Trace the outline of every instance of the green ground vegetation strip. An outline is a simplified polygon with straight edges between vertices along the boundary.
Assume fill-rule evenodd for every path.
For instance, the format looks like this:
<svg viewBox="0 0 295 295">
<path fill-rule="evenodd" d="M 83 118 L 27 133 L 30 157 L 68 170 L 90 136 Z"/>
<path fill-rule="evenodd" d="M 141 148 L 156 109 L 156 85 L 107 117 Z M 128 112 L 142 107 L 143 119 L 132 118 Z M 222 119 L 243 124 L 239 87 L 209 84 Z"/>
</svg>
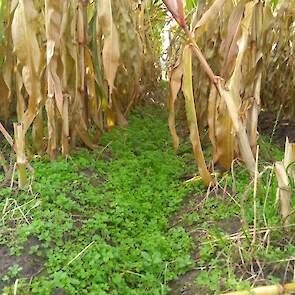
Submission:
<svg viewBox="0 0 295 295">
<path fill-rule="evenodd" d="M 144 114 L 138 111 L 131 116 L 128 129 L 115 129 L 102 137 L 101 148 L 94 152 L 83 150 L 75 153 L 67 161 L 61 159 L 51 163 L 45 159 L 37 159 L 32 163 L 35 170 L 35 179 L 32 186 L 32 192 L 18 193 L 7 188 L 0 190 L 1 233 L 0 238 L 1 247 L 8 246 L 11 255 L 22 256 L 26 252 L 44 259 L 29 287 L 29 279 L 22 279 L 23 264 L 12 265 L 4 276 L 0 277 L 0 286 L 6 285 L 2 294 L 12 294 L 12 287 L 6 284 L 13 283 L 18 277 L 18 294 L 53 294 L 57 290 L 72 294 L 164 294 L 168 292 L 167 282 L 174 279 L 189 268 L 192 264 L 190 256 L 192 245 L 189 235 L 181 226 L 170 228 L 168 219 L 179 208 L 182 201 L 188 193 L 188 188 L 183 187 L 179 177 L 187 171 L 186 160 L 174 154 L 166 122 L 166 114 L 164 110 L 147 109 Z M 24 245 L 32 239 L 37 240 L 28 250 Z"/>
<path fill-rule="evenodd" d="M 288 260 L 295 256 L 294 231 L 285 232 L 282 227 L 276 196 L 277 184 L 272 167 L 273 161 L 282 159 L 284 153 L 263 136 L 259 139 L 260 151 L 259 171 L 266 170 L 259 181 L 257 195 L 257 237 L 253 245 L 253 185 L 246 170 L 241 163 L 234 164 L 234 173 L 228 172 L 218 178 L 220 187 L 206 196 L 206 190 L 198 181 L 184 187 L 182 176 L 191 177 L 196 170 L 190 144 L 182 144 L 177 157 L 173 151 L 167 125 L 167 116 L 164 110 L 151 108 L 133 112 L 127 129 L 117 128 L 103 135 L 100 148 L 93 152 L 82 150 L 76 152 L 66 161 L 61 159 L 51 163 L 43 158 L 34 160 L 35 178 L 31 191 L 22 193 L 6 188 L 0 190 L 0 286 L 6 286 L 1 294 L 13 294 L 13 283 L 19 278 L 16 294 L 168 294 L 168 281 L 173 281 L 174 294 L 179 294 L 190 286 L 191 294 L 218 294 L 222 291 L 249 288 L 251 284 L 268 284 L 293 280 L 293 267 L 288 267 Z M 14 258 L 3 274 L 3 265 L 8 263 L 1 255 L 7 247 Z M 187 271 L 196 273 L 193 278 L 181 277 Z M 206 158 L 210 158 L 210 149 L 205 147 Z M 292 214 L 291 224 L 295 224 L 295 215 Z M 36 261 L 34 266 L 28 265 L 28 261 Z M 244 214 L 244 228 L 240 221 Z M 233 238 L 235 233 L 240 233 L 239 238 Z M 253 273 L 260 276 L 251 278 Z M 248 189 L 247 198 L 244 192 Z M 293 197 L 292 209 L 295 204 Z"/>
</svg>

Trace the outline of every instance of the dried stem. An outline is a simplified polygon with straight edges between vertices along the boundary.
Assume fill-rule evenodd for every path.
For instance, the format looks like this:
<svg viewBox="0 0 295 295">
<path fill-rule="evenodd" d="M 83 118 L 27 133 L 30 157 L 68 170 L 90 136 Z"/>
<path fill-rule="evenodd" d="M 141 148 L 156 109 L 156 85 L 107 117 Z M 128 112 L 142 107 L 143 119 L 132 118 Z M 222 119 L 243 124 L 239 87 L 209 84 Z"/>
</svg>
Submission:
<svg viewBox="0 0 295 295">
<path fill-rule="evenodd" d="M 253 201 L 254 220 L 253 223 L 254 228 L 253 235 L 252 245 L 254 245 L 256 241 L 256 235 L 257 217 L 257 208 L 256 199 L 257 195 L 258 177 L 259 175 L 258 168 L 259 149 L 259 145 L 257 145 L 256 154 L 256 162 L 255 169 L 254 184 Z"/>
</svg>

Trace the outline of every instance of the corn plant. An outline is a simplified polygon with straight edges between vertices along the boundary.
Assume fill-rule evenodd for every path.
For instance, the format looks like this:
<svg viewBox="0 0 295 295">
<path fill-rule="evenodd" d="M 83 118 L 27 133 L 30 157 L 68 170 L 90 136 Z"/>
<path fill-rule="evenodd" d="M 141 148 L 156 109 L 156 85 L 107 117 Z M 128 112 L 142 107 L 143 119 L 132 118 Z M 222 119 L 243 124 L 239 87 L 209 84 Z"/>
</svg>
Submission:
<svg viewBox="0 0 295 295">
<path fill-rule="evenodd" d="M 28 150 L 41 155 L 47 152 L 50 158 L 54 160 L 60 150 L 65 158 L 75 146 L 82 144 L 92 149 L 98 145 L 101 133 L 117 124 L 125 126 L 127 122 L 126 115 L 132 107 L 140 102 L 140 98 L 157 85 L 161 73 L 159 65 L 159 41 L 149 39 L 147 36 L 152 34 L 153 27 L 148 16 L 155 7 L 149 2 L 127 1 L 97 0 L 91 2 L 87 0 L 15 0 L 1 1 L 0 17 L 3 21 L 1 25 L 0 64 L 0 120 L 6 124 L 14 119 L 18 124 L 14 136 L 14 147 L 18 156 L 17 167 L 24 172 L 19 174 L 25 178 L 25 171 L 22 167 Z M 21 135 L 24 144 L 18 144 Z M 22 184 L 26 181 L 19 180 Z"/>
<path fill-rule="evenodd" d="M 175 149 L 179 148 L 179 140 L 175 126 L 175 104 L 178 92 L 181 88 L 185 97 L 186 111 L 190 132 L 190 136 L 199 170 L 204 182 L 208 185 L 211 180 L 209 171 L 202 155 L 201 144 L 198 132 L 199 125 L 208 128 L 209 137 L 212 145 L 212 158 L 213 164 L 218 164 L 222 170 L 229 170 L 233 160 L 238 157 L 245 163 L 249 171 L 253 175 L 255 168 L 255 156 L 258 136 L 257 127 L 259 113 L 262 107 L 261 96 L 261 86 L 267 79 L 268 74 L 266 70 L 273 65 L 273 59 L 267 58 L 272 52 L 274 46 L 281 44 L 282 48 L 290 48 L 286 55 L 290 56 L 290 52 L 294 47 L 290 39 L 294 30 L 287 37 L 285 21 L 280 18 L 288 14 L 288 28 L 294 27 L 294 23 L 290 23 L 290 18 L 295 15 L 290 1 L 284 1 L 274 12 L 272 3 L 260 1 L 239 1 L 235 3 L 226 0 L 204 1 L 185 18 L 184 11 L 184 1 L 162 0 L 183 31 L 187 39 L 173 37 L 179 42 L 175 42 L 170 46 L 178 48 L 171 51 L 177 56 L 172 57 L 172 62 L 170 74 L 170 92 L 168 100 L 169 112 L 169 124 Z M 284 43 L 279 41 L 279 29 L 285 29 Z M 190 57 L 192 51 L 197 58 L 198 63 L 192 62 Z M 179 30 L 174 35 L 180 35 Z"/>
</svg>

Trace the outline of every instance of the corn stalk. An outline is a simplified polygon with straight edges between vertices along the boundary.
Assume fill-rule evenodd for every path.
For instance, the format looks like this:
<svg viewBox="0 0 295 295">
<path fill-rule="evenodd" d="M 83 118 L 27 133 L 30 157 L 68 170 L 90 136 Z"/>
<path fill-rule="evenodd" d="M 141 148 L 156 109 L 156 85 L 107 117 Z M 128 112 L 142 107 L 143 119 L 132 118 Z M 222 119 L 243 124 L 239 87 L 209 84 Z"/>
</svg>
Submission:
<svg viewBox="0 0 295 295">
<path fill-rule="evenodd" d="M 159 52 L 155 49 L 159 44 L 151 45 L 146 35 L 151 35 L 153 29 L 146 15 L 155 7 L 148 1 L 138 6 L 138 1 L 88 0 L 59 1 L 55 0 L 23 0 L 13 1 L 9 0 L 1 5 L 1 16 L 4 21 L 1 31 L 3 35 L 0 41 L 0 120 L 4 124 L 0 131 L 9 139 L 13 137 L 17 155 L 24 154 L 26 150 L 41 155 L 46 152 L 53 161 L 59 152 L 67 158 L 71 150 L 80 144 L 92 149 L 96 148 L 102 133 L 116 125 L 126 126 L 127 122 L 126 115 L 132 107 L 140 102 L 140 97 L 151 90 L 143 82 L 143 75 L 148 71 L 153 74 L 149 76 L 150 84 L 155 86 L 161 73 L 158 68 Z M 15 129 L 16 134 L 7 136 L 5 127 L 10 124 L 15 114 L 17 118 L 18 126 L 22 126 L 22 131 Z M 25 140 L 25 146 L 15 143 L 20 137 Z M 18 160 L 19 174 L 20 170 L 22 160 Z"/>
<path fill-rule="evenodd" d="M 239 1 L 236 5 L 226 0 L 217 0 L 212 3 L 208 0 L 205 11 L 204 5 L 200 5 L 195 12 L 191 12 L 192 16 L 190 27 L 187 22 L 190 18 L 184 16 L 184 7 L 183 1 L 163 0 L 166 6 L 186 35 L 186 41 L 171 45 L 180 47 L 189 44 L 198 60 L 194 65 L 192 73 L 196 106 L 194 111 L 203 127 L 208 126 L 209 137 L 212 145 L 212 159 L 214 164 L 219 166 L 223 170 L 230 169 L 232 161 L 236 158 L 243 160 L 252 176 L 254 175 L 255 167 L 255 157 L 258 135 L 257 128 L 258 118 L 261 108 L 261 87 L 264 80 L 263 71 L 267 65 L 266 61 L 263 57 L 267 54 L 266 50 L 269 46 L 269 36 L 274 34 L 273 30 L 275 25 L 281 26 L 278 15 L 273 12 L 270 3 L 265 4 L 261 1 Z M 170 76 L 169 119 L 169 125 L 175 149 L 179 146 L 179 140 L 175 126 L 175 116 L 174 103 L 176 99 L 175 95 L 179 82 L 174 69 L 178 68 L 180 50 L 173 50 L 178 53 L 175 58 L 177 62 L 175 67 L 173 64 Z M 203 169 L 199 165 L 199 172 Z"/>
<path fill-rule="evenodd" d="M 280 285 L 276 285 L 264 286 L 253 288 L 249 291 L 240 291 L 234 292 L 224 293 L 221 295 L 280 295 L 288 293 L 293 292 L 295 291 L 295 283 L 288 283 L 290 284 Z"/>
<path fill-rule="evenodd" d="M 290 223 L 292 211 L 291 208 L 291 200 L 292 196 L 294 197 L 295 172 L 295 143 L 290 143 L 287 137 L 285 145 L 285 153 L 283 161 L 275 162 L 275 170 L 278 182 L 277 196 L 280 201 L 280 206 L 282 219 L 285 226 L 288 226 Z"/>
</svg>

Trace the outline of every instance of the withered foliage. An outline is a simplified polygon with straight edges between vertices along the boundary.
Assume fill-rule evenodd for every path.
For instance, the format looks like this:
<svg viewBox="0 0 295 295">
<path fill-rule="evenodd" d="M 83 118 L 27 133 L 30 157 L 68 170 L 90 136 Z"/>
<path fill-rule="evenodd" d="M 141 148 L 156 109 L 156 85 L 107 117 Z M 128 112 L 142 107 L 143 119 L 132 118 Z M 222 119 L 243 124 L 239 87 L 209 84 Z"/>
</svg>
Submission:
<svg viewBox="0 0 295 295">
<path fill-rule="evenodd" d="M 124 126 L 127 124 L 126 114 L 144 95 L 157 85 L 160 75 L 158 43 L 154 44 L 148 36 L 154 34 L 149 15 L 155 9 L 150 1 L 104 0 L 89 1 L 85 0 L 8 0 L 0 2 L 1 11 L 0 16 L 3 23 L 1 30 L 0 55 L 0 111 L 1 129 L 6 134 L 3 125 L 8 126 L 12 121 L 17 123 L 14 135 L 11 127 L 9 142 L 13 139 L 19 167 L 26 163 L 25 150 L 42 155 L 47 152 L 51 159 L 55 159 L 60 150 L 64 157 L 68 156 L 71 149 L 80 144 L 93 148 L 97 147 L 101 133 L 117 124 Z"/>
<path fill-rule="evenodd" d="M 177 1 L 165 0 L 165 4 L 183 29 L 184 34 L 179 30 L 173 31 L 171 49 L 170 92 L 168 100 L 169 112 L 169 125 L 173 140 L 175 149 L 179 148 L 179 139 L 177 134 L 175 105 L 181 86 L 187 102 L 185 82 L 189 75 L 193 85 L 194 103 L 186 108 L 186 112 L 190 130 L 190 136 L 199 170 L 204 182 L 208 185 L 209 178 L 208 173 L 204 173 L 204 162 L 200 160 L 200 149 L 195 153 L 195 145 L 200 142 L 199 135 L 195 131 L 198 126 L 208 127 L 209 136 L 212 146 L 212 162 L 219 165 L 223 171 L 230 169 L 232 162 L 235 158 L 241 158 L 253 175 L 255 168 L 255 158 L 258 134 L 257 130 L 258 116 L 263 107 L 274 111 L 282 104 L 286 115 L 294 120 L 294 73 L 294 57 L 295 7 L 293 1 L 283 0 L 274 8 L 273 4 L 268 1 L 239 1 L 235 2 L 227 0 L 200 1 L 198 7 L 187 16 L 187 25 L 181 25 L 177 18 L 180 14 L 177 10 Z M 188 45 L 197 57 L 190 61 L 194 66 L 183 66 L 188 54 Z M 191 117 L 195 119 L 192 128 Z"/>
</svg>

